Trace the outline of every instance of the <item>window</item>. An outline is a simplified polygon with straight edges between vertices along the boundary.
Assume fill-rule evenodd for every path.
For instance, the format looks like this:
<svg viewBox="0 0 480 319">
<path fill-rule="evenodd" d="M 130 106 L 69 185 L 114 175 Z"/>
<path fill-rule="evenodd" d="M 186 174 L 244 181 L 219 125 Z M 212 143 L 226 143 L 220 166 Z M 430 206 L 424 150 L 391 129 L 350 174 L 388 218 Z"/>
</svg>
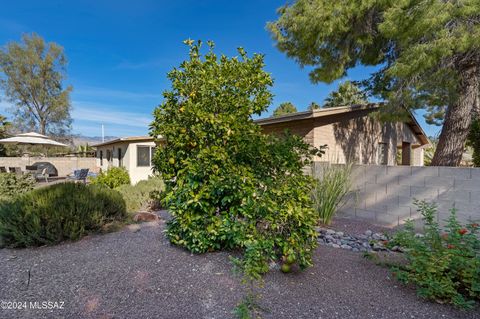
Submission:
<svg viewBox="0 0 480 319">
<path fill-rule="evenodd" d="M 122 150 L 123 149 L 119 148 L 117 150 L 118 156 L 117 154 L 118 158 L 118 166 L 121 167 L 123 163 L 122 162 Z"/>
<path fill-rule="evenodd" d="M 387 165 L 388 161 L 388 144 L 386 143 L 378 143 L 377 156 L 377 164 L 380 165 Z"/>
<path fill-rule="evenodd" d="M 151 153 L 150 164 L 153 165 L 152 162 L 154 157 L 155 151 L 155 147 L 151 147 Z"/>
<path fill-rule="evenodd" d="M 107 162 L 110 162 L 112 158 L 111 154 L 111 150 L 107 150 L 106 153 L 106 158 Z"/>
<path fill-rule="evenodd" d="M 103 166 L 103 151 L 100 151 L 100 166 Z"/>
<path fill-rule="evenodd" d="M 149 146 L 137 146 L 137 166 L 140 167 L 148 167 L 150 166 L 151 158 L 151 147 Z"/>
</svg>

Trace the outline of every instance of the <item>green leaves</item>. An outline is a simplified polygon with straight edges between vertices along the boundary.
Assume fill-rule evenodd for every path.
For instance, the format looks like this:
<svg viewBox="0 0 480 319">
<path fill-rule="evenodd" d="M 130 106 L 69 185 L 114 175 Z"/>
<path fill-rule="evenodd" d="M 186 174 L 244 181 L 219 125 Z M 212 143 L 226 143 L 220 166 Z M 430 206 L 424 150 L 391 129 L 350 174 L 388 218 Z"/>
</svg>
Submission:
<svg viewBox="0 0 480 319">
<path fill-rule="evenodd" d="M 444 120 L 450 121 L 443 126 L 442 141 L 439 145 L 434 164 L 440 166 L 457 166 L 460 161 L 470 121 L 466 117 L 470 115 L 479 90 L 480 50 L 480 2 L 476 0 L 453 1 L 411 0 L 392 1 L 383 0 L 338 1 L 333 0 L 296 0 L 281 8 L 277 20 L 267 25 L 279 49 L 302 66 L 311 66 L 310 78 L 312 82 L 332 82 L 347 75 L 348 70 L 359 65 L 376 66 L 375 71 L 365 78 L 363 84 L 369 94 L 387 102 L 380 115 L 382 120 L 393 121 L 405 120 L 406 110 L 423 109 L 427 111 L 426 118 L 429 123 L 442 124 Z M 456 126 L 460 119 L 466 119 L 461 127 Z"/>
<path fill-rule="evenodd" d="M 103 226 L 110 222 L 121 222 L 126 218 L 125 203 L 120 193 L 105 187 L 72 183 L 62 183 L 40 188 L 34 190 L 9 199 L 0 203 L 0 241 L 9 246 L 16 247 L 24 247 L 58 243 L 64 240 L 76 240 L 92 232 L 100 231 Z"/>
<path fill-rule="evenodd" d="M 128 171 L 123 167 L 110 167 L 106 172 L 102 172 L 95 177 L 90 179 L 92 184 L 105 186 L 113 189 L 123 185 L 130 185 L 130 177 Z"/>
<path fill-rule="evenodd" d="M 10 42 L 4 50 L 0 50 L 0 70 L 6 76 L 0 80 L 0 86 L 5 90 L 5 94 L 9 101 L 14 104 L 13 113 L 20 128 L 27 130 L 37 129 L 42 134 L 62 134 L 69 130 L 72 120 L 70 116 L 71 105 L 69 95 L 72 90 L 70 86 L 64 89 L 62 83 L 66 76 L 65 71 L 67 62 L 62 47 L 55 43 L 47 43 L 38 34 L 23 35 L 22 43 Z"/>
<path fill-rule="evenodd" d="M 36 183 L 35 179 L 30 175 L 18 175 L 14 173 L 0 173 L 0 200 L 8 199 L 12 198 L 17 195 L 27 192 L 33 189 Z"/>
<path fill-rule="evenodd" d="M 367 99 L 366 94 L 360 90 L 358 86 L 354 83 L 349 81 L 345 81 L 339 85 L 337 90 L 330 93 L 326 99 L 323 107 L 332 107 L 347 106 L 361 104 L 367 104 Z"/>
<path fill-rule="evenodd" d="M 405 253 L 408 263 L 396 268 L 394 272 L 398 279 L 405 283 L 412 283 L 416 285 L 418 294 L 422 297 L 438 301 L 451 303 L 460 308 L 468 309 L 473 307 L 480 298 L 480 255 L 479 224 L 471 223 L 465 226 L 460 225 L 456 218 L 456 212 L 453 208 L 444 231 L 441 231 L 436 221 L 436 206 L 422 201 L 416 203 L 425 223 L 423 236 L 416 235 L 412 220 L 407 224 L 404 230 L 397 233 L 392 241 L 406 249 Z"/>
<path fill-rule="evenodd" d="M 284 115 L 297 112 L 297 110 L 295 106 L 290 102 L 286 102 L 282 103 L 274 110 L 273 115 L 275 117 Z"/>
<path fill-rule="evenodd" d="M 273 82 L 269 74 L 263 70 L 264 64 L 262 55 L 248 56 L 243 49 L 238 49 L 240 57 L 217 56 L 213 51 L 213 43 L 209 44 L 209 51 L 203 56 L 200 51 L 201 42 L 190 42 L 190 58 L 168 74 L 173 87 L 164 93 L 164 101 L 154 112 L 155 119 L 151 126 L 151 135 L 165 137 L 165 144 L 156 151 L 154 162 L 156 170 L 161 173 L 166 185 L 164 201 L 174 219 L 169 223 L 167 233 L 172 243 L 183 246 L 195 253 L 224 249 L 240 249 L 244 250 L 243 271 L 251 278 L 257 278 L 268 269 L 268 262 L 279 257 L 283 251 L 291 251 L 298 256 L 299 264 L 304 267 L 310 264 L 312 250 L 316 243 L 314 229 L 316 218 L 308 195 L 312 185 L 312 179 L 304 175 L 302 169 L 319 150 L 312 149 L 299 138 L 288 134 L 282 137 L 266 136 L 252 120 L 252 115 L 265 111 L 273 99 L 269 89 Z"/>
</svg>

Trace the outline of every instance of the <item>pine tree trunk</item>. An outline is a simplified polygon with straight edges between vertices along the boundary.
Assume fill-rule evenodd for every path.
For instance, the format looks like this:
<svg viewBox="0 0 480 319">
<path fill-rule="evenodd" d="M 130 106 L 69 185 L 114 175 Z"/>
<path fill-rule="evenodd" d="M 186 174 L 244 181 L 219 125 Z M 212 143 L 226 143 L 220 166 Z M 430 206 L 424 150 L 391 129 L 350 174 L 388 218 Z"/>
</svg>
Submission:
<svg viewBox="0 0 480 319">
<path fill-rule="evenodd" d="M 476 67 L 472 67 L 462 72 L 459 87 L 459 96 L 457 102 L 453 105 L 449 105 L 439 140 L 431 165 L 434 166 L 457 166 L 460 164 L 464 150 L 465 144 L 470 128 L 472 117 L 472 113 L 476 107 L 479 86 L 478 71 Z"/>
</svg>

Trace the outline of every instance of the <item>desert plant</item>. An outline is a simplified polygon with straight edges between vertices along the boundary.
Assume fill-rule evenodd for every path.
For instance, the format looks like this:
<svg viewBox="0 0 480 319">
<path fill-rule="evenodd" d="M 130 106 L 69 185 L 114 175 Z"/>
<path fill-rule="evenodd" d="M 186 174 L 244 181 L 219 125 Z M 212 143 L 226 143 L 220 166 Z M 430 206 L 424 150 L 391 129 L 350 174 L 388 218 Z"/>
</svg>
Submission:
<svg viewBox="0 0 480 319">
<path fill-rule="evenodd" d="M 71 183 L 61 183 L 37 189 L 0 203 L 0 238 L 4 245 L 16 247 L 23 247 L 57 243 L 67 239 L 76 240 L 91 232 L 99 231 L 106 223 L 123 220 L 126 216 L 125 205 L 120 193 L 105 187 L 93 186 Z"/>
<path fill-rule="evenodd" d="M 118 187 L 124 185 L 130 184 L 130 179 L 128 171 L 123 167 L 110 167 L 106 172 L 102 172 L 95 177 L 91 178 L 90 180 L 92 184 L 105 186 L 113 189 Z"/>
<path fill-rule="evenodd" d="M 252 119 L 252 115 L 266 110 L 273 97 L 269 91 L 272 81 L 269 74 L 263 70 L 264 65 L 262 55 L 255 55 L 251 58 L 240 48 L 238 58 L 218 57 L 213 51 L 213 43 L 209 43 L 210 51 L 203 57 L 200 52 L 200 43 L 189 42 L 190 58 L 168 74 L 173 89 L 164 93 L 164 102 L 154 112 L 151 135 L 164 137 L 166 143 L 155 152 L 154 167 L 161 173 L 166 185 L 164 203 L 174 217 L 168 224 L 167 234 L 171 242 L 184 247 L 196 253 L 226 249 L 240 249 L 244 252 L 242 262 L 244 273 L 253 279 L 268 271 L 268 263 L 285 255 L 295 255 L 299 266 L 305 267 L 311 264 L 311 256 L 316 243 L 315 216 L 309 195 L 313 182 L 312 178 L 303 174 L 303 166 L 311 161 L 311 154 L 319 154 L 318 150 L 312 149 L 297 136 L 287 135 L 283 137 L 266 136 Z"/>
<path fill-rule="evenodd" d="M 419 236 L 415 233 L 413 221 L 408 222 L 404 230 L 397 233 L 393 240 L 404 248 L 408 264 L 395 267 L 393 272 L 401 282 L 416 284 L 418 294 L 422 297 L 444 303 L 451 303 L 460 308 L 472 308 L 480 298 L 480 241 L 478 237 L 479 224 L 471 223 L 465 226 L 461 225 L 456 219 L 456 210 L 452 209 L 444 231 L 442 231 L 436 221 L 436 205 L 423 201 L 415 201 L 422 216 L 425 224 L 423 230 L 425 236 Z"/>
<path fill-rule="evenodd" d="M 122 185 L 116 188 L 117 191 L 121 193 L 125 201 L 126 205 L 127 212 L 132 213 L 137 212 L 138 210 L 147 208 L 150 206 L 159 206 L 155 203 L 156 199 L 152 193 L 162 191 L 164 190 L 164 185 L 163 180 L 159 177 L 152 177 L 147 180 L 143 180 L 134 185 Z"/>
<path fill-rule="evenodd" d="M 11 198 L 15 196 L 29 191 L 33 189 L 35 184 L 35 179 L 30 175 L 20 175 L 13 173 L 0 173 L 0 200 L 7 199 Z"/>
<path fill-rule="evenodd" d="M 352 169 L 352 164 L 340 165 L 334 165 L 326 164 L 321 166 L 318 178 L 312 191 L 312 196 L 313 206 L 318 215 L 320 221 L 325 224 L 330 224 L 333 218 L 335 213 L 344 200 L 346 195 L 348 194 L 351 188 L 351 182 L 350 177 Z"/>
</svg>

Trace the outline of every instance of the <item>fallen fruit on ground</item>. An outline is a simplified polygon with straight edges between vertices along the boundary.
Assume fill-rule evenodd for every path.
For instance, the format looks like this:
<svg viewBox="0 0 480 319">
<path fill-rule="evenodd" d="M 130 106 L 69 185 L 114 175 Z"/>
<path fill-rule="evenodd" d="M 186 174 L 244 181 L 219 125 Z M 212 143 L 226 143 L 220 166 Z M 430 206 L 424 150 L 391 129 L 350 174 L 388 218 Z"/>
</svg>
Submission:
<svg viewBox="0 0 480 319">
<path fill-rule="evenodd" d="M 281 269 L 281 270 L 283 273 L 287 273 L 291 272 L 291 266 L 289 264 L 286 263 L 282 264 Z"/>
</svg>

